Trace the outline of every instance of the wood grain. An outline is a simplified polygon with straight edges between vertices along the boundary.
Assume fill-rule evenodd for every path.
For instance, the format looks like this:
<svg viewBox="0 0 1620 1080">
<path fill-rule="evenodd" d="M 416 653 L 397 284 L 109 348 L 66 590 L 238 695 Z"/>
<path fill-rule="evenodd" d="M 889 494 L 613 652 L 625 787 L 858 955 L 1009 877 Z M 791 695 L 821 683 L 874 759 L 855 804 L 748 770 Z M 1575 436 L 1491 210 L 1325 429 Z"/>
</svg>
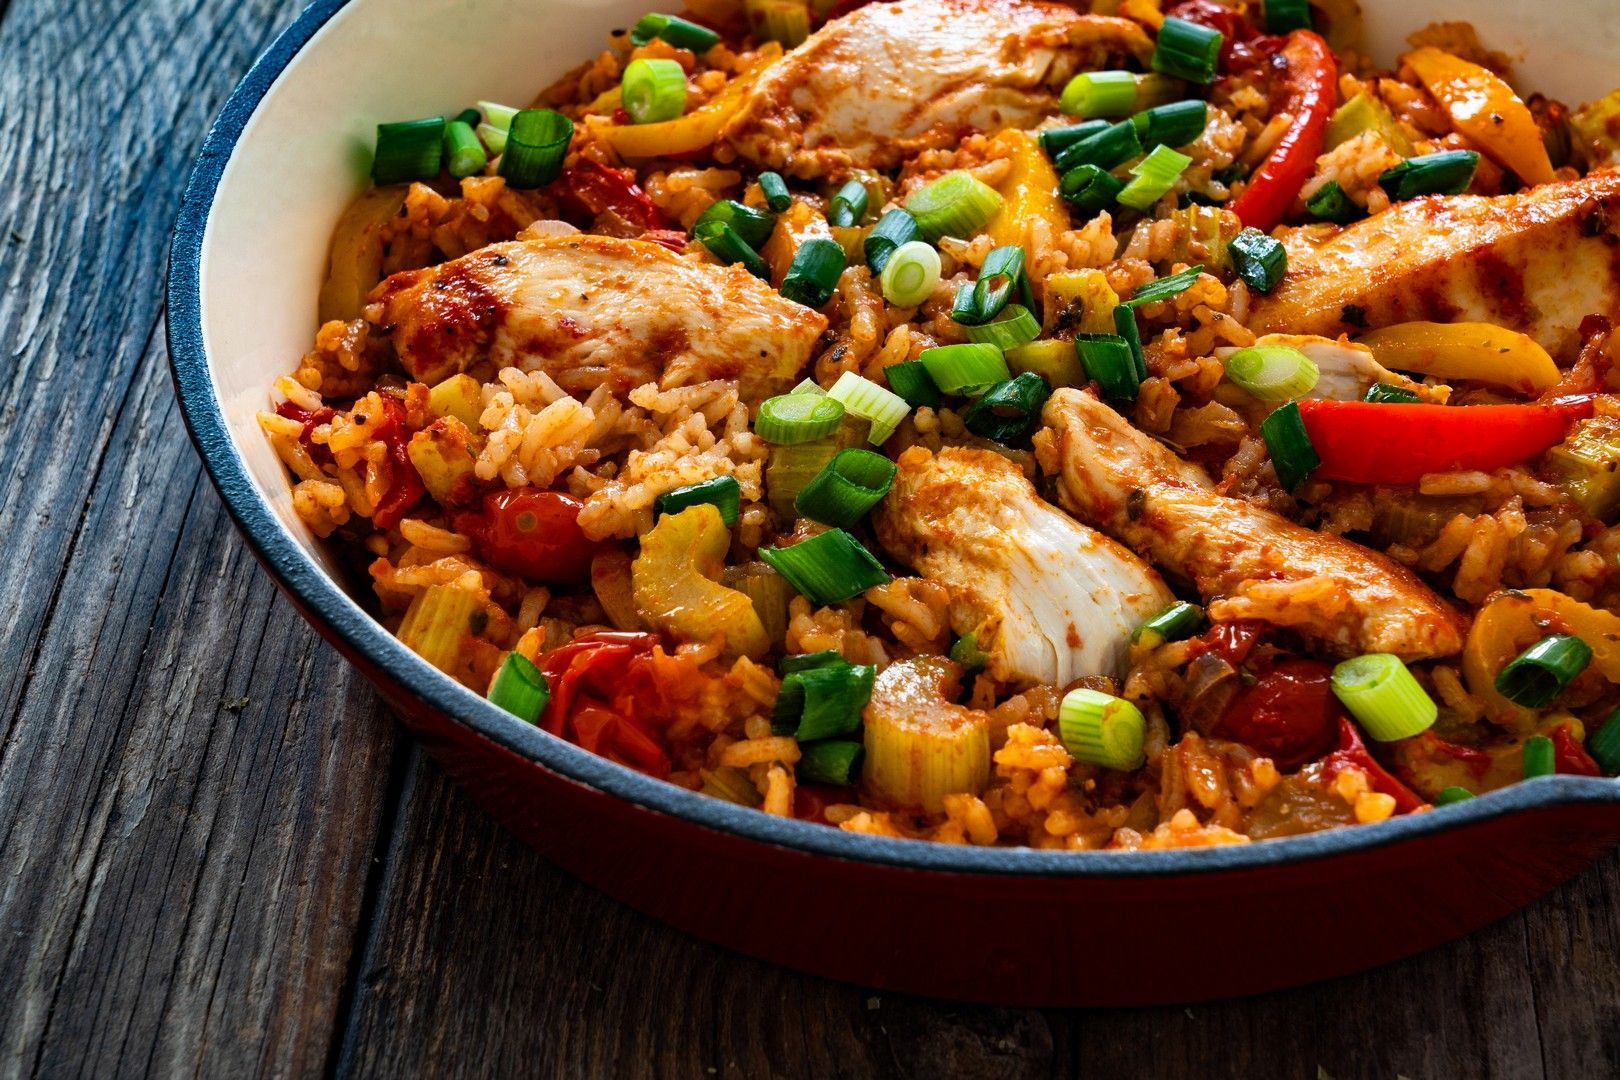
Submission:
<svg viewBox="0 0 1620 1080">
<path fill-rule="evenodd" d="M 238 542 L 182 433 L 163 366 L 161 268 L 185 170 L 208 120 L 252 57 L 295 13 L 296 0 L 17 0 L 0 3 L 0 327 L 7 329 L 0 383 L 0 515 L 12 540 L 0 576 L 0 790 L 0 1075 L 501 1075 L 1001 1077 L 1089 1076 L 1586 1077 L 1620 1070 L 1620 857 L 1614 856 L 1522 915 L 1417 959 L 1331 984 L 1215 1006 L 1086 1013 L 964 1007 L 810 979 L 733 955 L 668 930 L 575 882 L 505 835 L 400 736 L 373 694 L 292 612 Z M 1242 945 L 1189 911 L 1183 925 L 1123 928 L 1185 937 L 1187 962 L 1164 979 L 1189 986 L 1245 961 Z M 964 943 L 994 929 L 964 928 Z"/>
</svg>

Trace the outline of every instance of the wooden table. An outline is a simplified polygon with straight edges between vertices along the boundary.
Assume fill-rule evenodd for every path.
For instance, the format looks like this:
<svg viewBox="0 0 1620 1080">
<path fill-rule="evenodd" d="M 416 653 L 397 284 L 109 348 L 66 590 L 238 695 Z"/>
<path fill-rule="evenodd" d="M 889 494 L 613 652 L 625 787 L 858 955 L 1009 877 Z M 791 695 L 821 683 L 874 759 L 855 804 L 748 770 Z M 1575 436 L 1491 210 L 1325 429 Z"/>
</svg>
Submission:
<svg viewBox="0 0 1620 1080">
<path fill-rule="evenodd" d="M 165 366 L 162 289 L 165 253 L 185 174 L 206 125 L 249 62 L 295 14 L 296 0 L 0 0 L 0 326 L 5 328 L 1 518 L 15 542 L 0 565 L 0 837 L 0 1075 L 472 1074 L 1099 1076 L 1569 1077 L 1613 1073 L 1620 1058 L 1620 858 L 1612 857 L 1527 911 L 1460 942 L 1379 972 L 1263 999 L 1182 1008 L 1082 1013 L 960 1007 L 807 978 L 728 954 L 658 925 L 565 876 L 513 841 L 456 791 L 401 733 L 373 693 L 295 614 L 239 542 L 183 433 Z M 1188 911 L 1188 967 L 1165 975 L 1195 990 L 1244 955 Z"/>
</svg>

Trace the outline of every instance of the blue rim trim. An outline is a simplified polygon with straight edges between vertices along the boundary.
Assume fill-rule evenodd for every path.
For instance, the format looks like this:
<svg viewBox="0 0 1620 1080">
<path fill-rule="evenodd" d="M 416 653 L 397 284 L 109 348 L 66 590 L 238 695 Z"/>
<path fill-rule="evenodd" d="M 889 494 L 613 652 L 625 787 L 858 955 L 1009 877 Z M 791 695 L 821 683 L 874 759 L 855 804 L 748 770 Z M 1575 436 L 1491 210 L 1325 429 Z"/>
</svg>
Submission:
<svg viewBox="0 0 1620 1080">
<path fill-rule="evenodd" d="M 916 871 L 1065 878 L 1163 876 L 1236 871 L 1333 857 L 1423 838 L 1506 815 L 1559 804 L 1620 804 L 1620 785 L 1608 780 L 1559 775 L 1519 784 L 1485 797 L 1386 822 L 1252 844 L 1200 849 L 1125 853 L 1040 851 L 1023 848 L 971 848 L 869 837 L 765 814 L 691 792 L 624 768 L 513 718 L 427 665 L 360 609 L 289 535 L 256 489 L 232 440 L 208 370 L 200 311 L 200 262 L 205 232 L 219 182 L 238 140 L 260 102 L 295 56 L 347 0 L 316 0 L 272 43 L 234 90 L 208 134 L 188 182 L 170 254 L 167 303 L 170 364 L 186 426 L 232 518 L 273 575 L 348 644 L 387 672 L 402 688 L 478 734 L 573 781 L 662 814 L 748 840 L 830 857 Z"/>
</svg>

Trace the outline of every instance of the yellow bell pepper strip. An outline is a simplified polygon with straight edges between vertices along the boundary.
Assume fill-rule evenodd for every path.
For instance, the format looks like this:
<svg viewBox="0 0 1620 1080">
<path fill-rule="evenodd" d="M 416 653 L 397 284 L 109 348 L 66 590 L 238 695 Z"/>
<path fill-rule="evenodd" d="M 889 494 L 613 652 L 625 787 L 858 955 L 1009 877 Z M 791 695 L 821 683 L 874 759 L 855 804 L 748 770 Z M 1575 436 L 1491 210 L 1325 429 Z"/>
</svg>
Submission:
<svg viewBox="0 0 1620 1080">
<path fill-rule="evenodd" d="M 747 93 L 762 72 L 782 55 L 781 45 L 771 42 L 757 50 L 758 62 L 746 73 L 735 77 L 711 100 L 691 112 L 673 120 L 647 124 L 613 124 L 595 116 L 587 117 L 586 121 L 593 133 L 606 142 L 623 158 L 634 159 L 677 156 L 701 150 L 714 143 L 726 125 L 741 107 Z"/>
<path fill-rule="evenodd" d="M 1569 115 L 1569 126 L 1574 134 L 1574 147 L 1587 162 L 1594 167 L 1620 165 L 1620 90 L 1615 90 L 1602 98 L 1582 105 Z"/>
<path fill-rule="evenodd" d="M 1431 94 L 1445 107 L 1457 129 L 1497 162 L 1515 173 L 1527 184 L 1549 183 L 1555 178 L 1541 132 L 1527 106 L 1502 79 L 1489 70 L 1429 45 L 1410 52 L 1404 58 Z"/>
<path fill-rule="evenodd" d="M 320 322 L 358 319 L 367 296 L 382 278 L 385 241 L 404 203 L 408 188 L 404 184 L 370 189 L 350 205 L 340 218 L 332 236 L 327 277 L 320 290 L 318 308 Z"/>
<path fill-rule="evenodd" d="M 1494 681 L 1501 670 L 1531 644 L 1552 633 L 1568 633 L 1583 640 L 1593 652 L 1591 666 L 1611 682 L 1620 683 L 1620 616 L 1586 604 L 1553 589 L 1529 589 L 1497 593 L 1478 613 L 1471 628 L 1463 651 L 1462 670 L 1471 693 L 1484 704 L 1488 717 L 1498 722 L 1521 728 L 1530 724 L 1533 712 L 1511 702 L 1496 691 Z"/>
<path fill-rule="evenodd" d="M 1446 323 L 1410 322 L 1377 329 L 1357 339 L 1372 350 L 1379 363 L 1388 368 L 1430 375 L 1445 379 L 1467 379 L 1504 387 L 1531 397 L 1556 385 L 1562 375 L 1547 351 L 1527 335 L 1488 323 L 1470 322 Z"/>
<path fill-rule="evenodd" d="M 690 641 L 706 641 L 717 632 L 724 634 L 727 654 L 760 658 L 772 645 L 749 596 L 718 583 L 731 542 L 730 530 L 725 527 L 718 508 L 705 502 L 674 514 L 665 514 L 651 530 L 642 536 L 640 553 L 632 564 L 632 590 L 635 603 L 642 615 L 657 626 Z"/>
<path fill-rule="evenodd" d="M 1059 193 L 1060 179 L 1034 136 L 1024 131 L 1010 129 L 997 134 L 992 140 L 992 146 L 1003 150 L 1011 163 L 1011 169 L 999 188 L 1003 198 L 1001 206 L 988 223 L 987 230 L 996 246 L 1016 245 L 1027 248 L 1032 224 L 1044 221 L 1055 235 L 1069 228 L 1069 216 Z"/>
</svg>

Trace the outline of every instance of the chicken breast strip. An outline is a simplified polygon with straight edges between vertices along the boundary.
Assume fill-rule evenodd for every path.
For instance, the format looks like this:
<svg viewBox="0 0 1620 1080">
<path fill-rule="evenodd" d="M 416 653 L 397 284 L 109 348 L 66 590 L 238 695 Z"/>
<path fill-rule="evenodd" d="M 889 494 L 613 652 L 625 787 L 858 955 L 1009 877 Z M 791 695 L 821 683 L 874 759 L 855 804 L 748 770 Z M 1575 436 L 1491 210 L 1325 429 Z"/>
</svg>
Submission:
<svg viewBox="0 0 1620 1080">
<path fill-rule="evenodd" d="M 496 244 L 439 266 L 394 274 L 373 291 L 367 315 L 390 337 L 403 367 L 417 380 L 435 383 L 487 357 L 498 365 L 544 371 L 571 393 L 585 393 L 604 383 L 620 393 L 650 381 L 668 389 L 711 379 L 737 379 L 744 399 L 755 401 L 792 387 L 828 323 L 822 314 L 786 299 L 739 266 L 724 267 L 684 257 L 654 243 L 582 234 Z"/>
<path fill-rule="evenodd" d="M 1289 271 L 1276 291 L 1256 301 L 1249 324 L 1256 332 L 1335 335 L 1408 321 L 1487 321 L 1529 334 L 1555 357 L 1573 358 L 1580 346 L 1579 324 L 1590 313 L 1620 320 L 1620 172 L 1609 171 L 1501 197 L 1434 196 L 1407 201 L 1349 227 L 1319 246 L 1310 246 L 1311 229 L 1296 230 L 1287 242 Z"/>
<path fill-rule="evenodd" d="M 1131 552 L 1046 503 L 1016 464 L 991 451 L 949 448 L 934 454 L 917 446 L 900 455 L 895 483 L 873 519 L 879 539 L 887 552 L 925 577 L 951 586 L 953 629 L 974 635 L 978 646 L 989 654 L 987 672 L 1007 683 L 1065 686 L 1083 676 L 1120 676 L 1133 630 L 1174 600 L 1159 575 Z"/>
<path fill-rule="evenodd" d="M 927 144 L 953 143 L 970 130 L 992 132 L 1009 127 L 1030 127 L 1056 110 L 1057 94 L 1072 75 L 1129 56 L 1145 63 L 1153 47 L 1140 25 L 1122 18 L 1079 14 L 1068 6 L 1039 0 L 904 0 L 869 4 L 831 22 L 766 70 L 722 135 L 745 159 L 806 178 L 858 168 L 890 169 Z"/>
<path fill-rule="evenodd" d="M 1058 474 L 1061 503 L 1142 554 L 1171 575 L 1191 581 L 1208 603 L 1210 616 L 1219 622 L 1253 618 L 1290 628 L 1332 650 L 1348 655 L 1386 651 L 1411 660 L 1458 653 L 1462 645 L 1463 619 L 1407 569 L 1344 538 L 1307 529 L 1243 499 L 1219 495 L 1205 473 L 1135 427 L 1089 393 L 1066 388 L 1053 393 L 1043 415 L 1055 438 L 1041 446 L 1042 465 Z"/>
</svg>

